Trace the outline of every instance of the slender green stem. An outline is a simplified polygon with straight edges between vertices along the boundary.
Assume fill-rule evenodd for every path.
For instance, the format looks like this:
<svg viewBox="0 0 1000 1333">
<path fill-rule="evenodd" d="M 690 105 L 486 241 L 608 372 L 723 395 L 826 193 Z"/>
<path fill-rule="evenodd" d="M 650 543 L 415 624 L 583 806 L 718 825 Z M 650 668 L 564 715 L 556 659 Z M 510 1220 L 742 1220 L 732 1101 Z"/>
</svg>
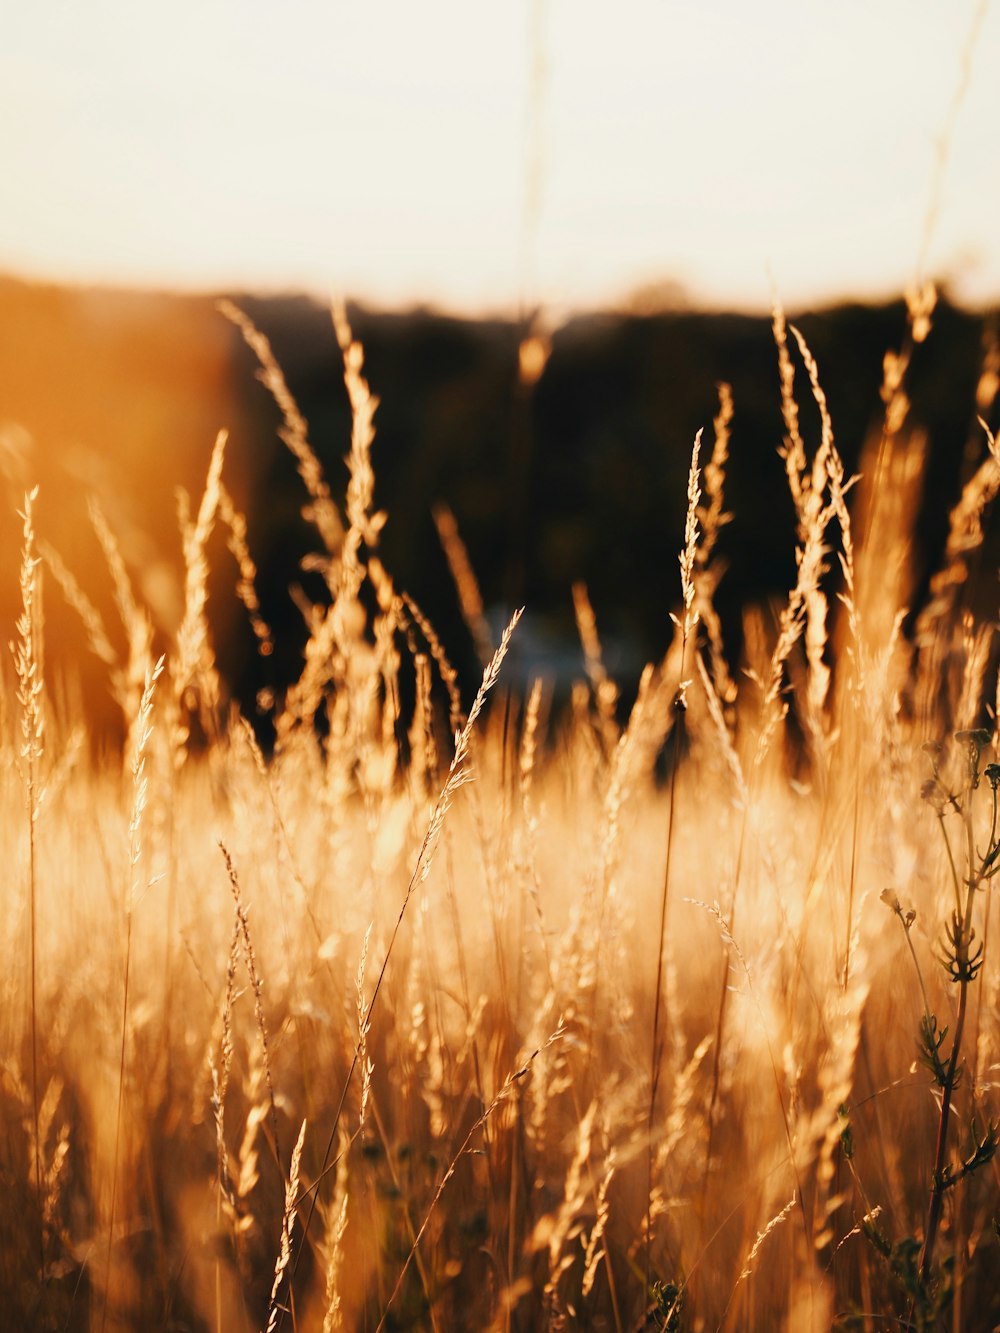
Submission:
<svg viewBox="0 0 1000 1333">
<path fill-rule="evenodd" d="M 928 1021 L 932 1016 L 929 1001 L 919 961 L 911 938 L 909 926 L 904 919 L 904 931 L 907 944 L 911 954 L 919 984 L 922 998 L 924 1016 Z"/>
<path fill-rule="evenodd" d="M 992 808 L 991 827 L 986 859 L 988 862 L 995 848 L 998 812 L 997 787 L 991 781 L 992 795 Z"/>
<path fill-rule="evenodd" d="M 962 812 L 965 827 L 968 876 L 965 882 L 966 896 L 964 906 L 960 899 L 954 927 L 954 973 L 959 986 L 959 1003 L 949 1059 L 943 1082 L 941 1107 L 938 1125 L 930 1200 L 919 1264 L 920 1277 L 926 1282 L 930 1277 L 947 1184 L 945 1172 L 949 1129 L 954 1095 L 960 1075 L 959 1065 L 968 1003 L 968 992 L 972 977 L 969 952 L 972 936 L 972 921 L 977 887 L 982 877 L 982 870 L 977 868 L 972 812 L 975 775 L 966 792 Z M 958 885 L 952 860 L 953 874 Z"/>
<path fill-rule="evenodd" d="M 975 893 L 981 878 L 981 873 L 976 868 L 975 843 L 971 812 L 971 791 L 966 806 L 965 816 L 969 875 L 967 882 L 967 894 L 963 919 L 963 947 L 966 962 L 970 939 L 972 919 L 975 902 Z"/>
<path fill-rule="evenodd" d="M 956 901 L 956 910 L 960 915 L 962 911 L 960 881 L 951 846 L 945 826 L 943 812 L 938 817 L 939 825 L 946 848 Z"/>
<path fill-rule="evenodd" d="M 947 1148 L 947 1138 L 953 1095 L 957 1082 L 958 1064 L 967 1006 L 968 983 L 961 982 L 958 1017 L 956 1023 L 953 1043 L 944 1086 L 936 1143 L 935 1158 L 930 1201 L 923 1245 L 920 1256 L 919 1267 L 921 1278 L 925 1281 L 929 1278 L 932 1266 L 934 1249 L 942 1212 L 945 1189 L 943 1178 Z"/>
</svg>

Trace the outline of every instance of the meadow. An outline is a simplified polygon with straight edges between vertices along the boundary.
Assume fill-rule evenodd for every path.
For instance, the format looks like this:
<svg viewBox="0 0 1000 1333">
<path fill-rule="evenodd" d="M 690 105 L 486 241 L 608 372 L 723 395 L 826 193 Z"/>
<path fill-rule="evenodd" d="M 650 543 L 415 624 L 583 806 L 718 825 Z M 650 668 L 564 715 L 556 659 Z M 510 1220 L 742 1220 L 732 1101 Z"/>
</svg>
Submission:
<svg viewBox="0 0 1000 1333">
<path fill-rule="evenodd" d="M 487 620 L 458 529 L 442 514 L 439 526 L 484 674 L 478 692 L 464 699 L 445 643 L 380 561 L 373 456 L 376 402 L 344 311 L 333 312 L 353 416 L 345 496 L 335 495 L 265 338 L 229 306 L 283 415 L 282 438 L 299 473 L 326 596 L 300 605 L 309 634 L 298 680 L 259 701 L 268 743 L 234 705 L 216 663 L 207 551 L 213 532 L 225 534 L 235 590 L 265 658 L 274 648 L 256 593 L 252 534 L 226 486 L 226 434 L 211 449 L 204 491 L 180 507 L 184 616 L 171 636 L 153 626 L 104 514 L 91 510 L 121 624 L 105 624 L 90 580 L 58 546 L 44 491 L 24 497 L 19 616 L 0 691 L 3 827 L 0 1293 L 4 1327 L 29 1330 L 487 1330 L 986 1329 L 1000 1326 L 999 963 L 991 942 L 992 878 L 1000 867 L 995 623 L 974 619 L 964 597 L 1000 477 L 1000 454 L 988 427 L 999 380 L 987 363 L 970 414 L 982 417 L 980 454 L 952 514 L 943 564 L 916 607 L 911 536 L 928 444 L 910 424 L 906 380 L 914 347 L 932 334 L 934 290 L 911 292 L 906 336 L 884 359 L 882 418 L 856 477 L 845 475 L 817 364 L 801 334 L 775 309 L 775 386 L 786 431 L 768 465 L 797 518 L 796 579 L 779 608 L 746 607 L 741 660 L 729 660 L 715 608 L 733 403 L 727 387 L 692 452 L 670 651 L 628 692 L 608 674 L 586 588 L 573 588 L 583 667 L 565 708 L 543 678 L 521 693 L 504 679 L 518 644 L 518 611 L 499 638 Z M 95 746 L 76 692 L 46 672 L 45 605 L 59 597 L 78 613 L 120 712 L 122 747 Z M 524 348 L 524 383 L 544 373 L 544 347 Z"/>
</svg>

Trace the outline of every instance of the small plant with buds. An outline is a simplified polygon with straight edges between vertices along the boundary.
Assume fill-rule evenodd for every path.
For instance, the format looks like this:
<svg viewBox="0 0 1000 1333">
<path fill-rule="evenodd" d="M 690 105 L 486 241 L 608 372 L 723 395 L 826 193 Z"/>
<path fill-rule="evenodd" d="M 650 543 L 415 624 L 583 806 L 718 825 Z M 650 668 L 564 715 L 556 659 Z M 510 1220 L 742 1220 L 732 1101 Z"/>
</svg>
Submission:
<svg viewBox="0 0 1000 1333">
<path fill-rule="evenodd" d="M 953 1025 L 942 1025 L 932 1009 L 912 934 L 916 911 L 904 907 L 895 891 L 886 888 L 880 898 L 900 920 L 917 977 L 923 1004 L 918 1037 L 919 1061 L 929 1072 L 938 1091 L 939 1112 L 927 1218 L 921 1245 L 909 1238 L 893 1247 L 883 1233 L 868 1236 L 887 1260 L 910 1300 L 911 1315 L 920 1327 L 930 1326 L 948 1301 L 948 1262 L 935 1268 L 934 1257 L 946 1194 L 992 1160 L 1000 1143 L 1000 1125 L 991 1123 L 980 1133 L 974 1117 L 970 1118 L 970 1149 L 959 1161 L 950 1160 L 949 1141 L 957 1091 L 965 1073 L 962 1051 L 971 987 L 979 976 L 985 960 L 984 942 L 978 942 L 974 921 L 984 888 L 1000 869 L 1000 832 L 998 828 L 998 789 L 1000 785 L 1000 763 L 980 764 L 992 737 L 986 729 L 956 731 L 954 739 L 961 752 L 960 779 L 956 790 L 941 770 L 941 746 L 925 745 L 932 772 L 921 788 L 921 797 L 933 810 L 945 844 L 954 900 L 938 959 L 949 981 L 958 988 L 957 1010 Z M 975 833 L 975 808 L 984 777 L 990 788 L 991 814 L 986 849 L 978 850 Z M 964 848 L 957 856 L 947 824 L 956 818 L 961 823 Z"/>
</svg>

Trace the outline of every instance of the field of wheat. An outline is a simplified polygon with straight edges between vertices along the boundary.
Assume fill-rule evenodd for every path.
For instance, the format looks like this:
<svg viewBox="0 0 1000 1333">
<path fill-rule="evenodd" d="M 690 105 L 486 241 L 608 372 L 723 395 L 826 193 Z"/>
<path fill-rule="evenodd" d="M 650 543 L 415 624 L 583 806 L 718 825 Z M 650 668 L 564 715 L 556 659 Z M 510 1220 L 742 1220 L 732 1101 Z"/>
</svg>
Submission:
<svg viewBox="0 0 1000 1333">
<path fill-rule="evenodd" d="M 344 311 L 334 314 L 353 414 L 346 497 L 334 496 L 266 340 L 230 307 L 282 412 L 329 596 L 304 608 L 310 633 L 299 679 L 280 697 L 260 699 L 266 740 L 233 705 L 215 664 L 206 549 L 213 529 L 225 531 L 238 594 L 264 656 L 272 645 L 255 593 L 252 535 L 226 489 L 226 435 L 214 443 L 204 492 L 181 516 L 185 614 L 167 642 L 138 599 L 109 522 L 92 510 L 121 624 L 104 624 L 84 575 L 52 535 L 44 491 L 24 497 L 19 617 L 0 691 L 3 885 L 0 1104 L 0 1325 L 17 1330 L 488 1330 L 983 1329 L 1000 1327 L 997 1137 L 1000 963 L 990 940 L 993 875 L 1000 866 L 995 625 L 974 622 L 963 600 L 986 509 L 1000 488 L 1000 455 L 987 426 L 998 386 L 988 369 L 980 379 L 981 460 L 953 513 L 943 566 L 913 612 L 910 533 L 927 445 L 909 425 L 906 387 L 911 351 L 930 331 L 933 291 L 910 294 L 907 336 L 885 359 L 884 419 L 857 478 L 845 476 L 816 363 L 800 333 L 775 310 L 776 377 L 787 433 L 770 464 L 798 514 L 797 579 L 775 615 L 747 607 L 741 661 L 729 660 L 714 607 L 732 403 L 726 388 L 692 455 L 670 651 L 625 697 L 603 666 L 599 630 L 583 587 L 574 589 L 584 668 L 565 707 L 542 679 L 520 694 L 504 677 L 518 648 L 518 614 L 493 638 L 454 524 L 441 529 L 484 670 L 479 693 L 463 699 L 445 644 L 380 562 L 372 460 L 375 401 Z M 74 693 L 46 678 L 44 604 L 58 597 L 78 612 L 122 714 L 122 752 L 94 745 Z M 805 439 L 805 402 L 822 429 Z"/>
</svg>

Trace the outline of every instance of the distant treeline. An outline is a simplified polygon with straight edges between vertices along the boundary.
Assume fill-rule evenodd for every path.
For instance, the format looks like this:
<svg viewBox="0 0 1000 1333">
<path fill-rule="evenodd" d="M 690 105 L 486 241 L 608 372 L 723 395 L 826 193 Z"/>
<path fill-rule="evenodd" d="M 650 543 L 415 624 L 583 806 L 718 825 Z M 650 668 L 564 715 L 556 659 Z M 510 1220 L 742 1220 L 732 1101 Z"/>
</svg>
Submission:
<svg viewBox="0 0 1000 1333">
<path fill-rule="evenodd" d="M 364 343 L 367 379 L 380 400 L 373 453 L 377 504 L 390 514 L 379 553 L 398 585 L 416 597 L 470 680 L 476 661 L 430 514 L 439 500 L 452 508 L 488 606 L 501 620 L 514 601 L 527 604 L 524 669 L 539 665 L 563 676 L 578 661 L 570 586 L 585 581 L 611 661 L 628 677 L 666 647 L 677 593 L 690 446 L 700 427 L 709 449 L 720 381 L 731 384 L 735 406 L 727 496 L 732 518 L 719 547 L 728 567 L 717 597 L 734 655 L 739 653 L 741 608 L 782 598 L 793 579 L 794 521 L 778 451 L 783 434 L 776 355 L 768 317 L 687 313 L 581 315 L 554 332 L 545 372 L 530 390 L 518 383 L 519 328 L 510 322 L 461 320 L 426 311 L 385 315 L 350 306 L 356 336 Z M 96 490 L 141 578 L 179 564 L 171 490 L 179 483 L 197 495 L 217 428 L 231 430 L 226 475 L 247 516 L 263 611 L 276 628 L 276 652 L 266 663 L 254 658 L 252 634 L 238 620 L 221 539 L 212 582 L 226 631 L 219 636 L 220 662 L 248 707 L 261 684 L 280 689 L 295 675 L 305 631 L 288 586 L 319 594 L 318 576 L 300 568 L 317 541 L 300 516 L 303 493 L 293 460 L 277 439 L 279 413 L 255 374 L 255 358 L 209 299 L 59 291 L 0 283 L 0 408 L 9 538 L 17 539 L 12 507 L 22 481 L 43 481 L 38 523 L 71 561 L 82 550 L 95 599 L 110 607 L 86 524 L 83 490 Z M 976 392 L 991 321 L 944 303 L 938 306 L 930 339 L 916 349 L 910 374 L 911 426 L 929 437 L 924 499 L 915 535 L 919 593 L 941 552 L 950 506 L 986 447 L 976 419 Z M 905 308 L 900 304 L 792 313 L 817 358 L 840 450 L 851 472 L 880 427 L 883 356 L 905 337 Z M 335 497 L 343 494 L 351 421 L 329 312 L 309 300 L 234 297 L 269 339 L 303 414 Z M 989 543 L 971 594 L 988 613 L 997 601 L 997 544 Z M 10 625 L 16 597 L 15 541 L 4 540 L 3 606 Z M 815 447 L 820 423 L 800 374 L 803 434 Z M 171 599 L 164 592 L 158 613 L 169 619 Z"/>
<path fill-rule="evenodd" d="M 732 517 L 719 545 L 728 567 L 717 596 L 734 652 L 738 653 L 742 607 L 783 597 L 793 580 L 794 518 L 778 450 L 783 434 L 776 352 L 768 318 L 719 314 L 597 315 L 578 317 L 554 333 L 545 373 L 529 393 L 517 384 L 519 328 L 499 322 L 466 322 L 423 311 L 394 317 L 351 309 L 373 390 L 381 396 L 374 453 L 378 504 L 389 512 L 381 554 L 400 585 L 413 592 L 467 668 L 473 660 L 431 516 L 432 506 L 443 499 L 455 514 L 488 605 L 502 618 L 514 601 L 526 603 L 536 623 L 530 651 L 559 671 L 576 646 L 570 585 L 585 581 L 609 652 L 629 676 L 666 647 L 679 591 L 678 568 L 691 446 L 699 427 L 710 450 L 720 380 L 731 384 L 735 406 L 727 494 Z M 975 391 L 981 368 L 986 320 L 942 303 L 929 340 L 916 349 L 911 371 L 912 427 L 929 437 L 925 498 L 915 534 L 918 590 L 935 566 L 962 479 L 985 454 L 985 438 L 976 421 Z M 850 472 L 858 469 L 865 443 L 879 437 L 883 356 L 905 336 L 905 307 L 901 303 L 880 307 L 848 306 L 795 316 L 818 361 L 840 449 Z M 242 303 L 269 336 L 336 486 L 349 436 L 349 415 L 328 314 L 305 301 L 246 301 Z M 266 483 L 257 490 L 252 526 L 268 557 L 269 603 L 295 578 L 297 482 L 288 457 L 273 451 Z M 234 348 L 259 450 L 264 451 L 277 419 L 262 389 L 253 390 L 251 357 Z M 819 442 L 819 418 L 800 372 L 802 422 L 807 445 Z M 981 584 L 978 597 L 997 600 L 995 576 Z"/>
</svg>

